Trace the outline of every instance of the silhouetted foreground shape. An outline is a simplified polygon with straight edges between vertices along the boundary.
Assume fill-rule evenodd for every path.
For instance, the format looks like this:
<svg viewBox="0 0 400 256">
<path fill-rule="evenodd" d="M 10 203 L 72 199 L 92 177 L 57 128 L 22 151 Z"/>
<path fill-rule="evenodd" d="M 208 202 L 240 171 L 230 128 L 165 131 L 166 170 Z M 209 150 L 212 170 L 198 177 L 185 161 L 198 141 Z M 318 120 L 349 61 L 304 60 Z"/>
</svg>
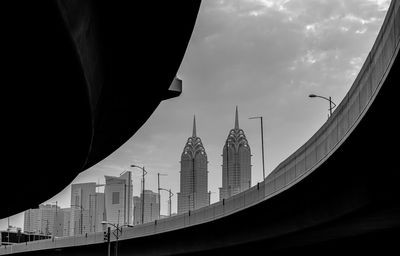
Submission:
<svg viewBox="0 0 400 256">
<path fill-rule="evenodd" d="M 0 71 L 1 91 L 1 126 L 2 141 L 0 191 L 2 198 L 0 209 L 0 219 L 35 206 L 57 194 L 68 185 L 78 173 L 102 160 L 129 139 L 149 117 L 161 101 L 179 94 L 179 90 L 168 91 L 180 65 L 192 32 L 200 5 L 200 0 L 162 1 L 106 1 L 84 0 L 45 0 L 41 1 L 9 1 L 1 3 L 0 25 L 1 31 L 1 67 Z"/>
</svg>

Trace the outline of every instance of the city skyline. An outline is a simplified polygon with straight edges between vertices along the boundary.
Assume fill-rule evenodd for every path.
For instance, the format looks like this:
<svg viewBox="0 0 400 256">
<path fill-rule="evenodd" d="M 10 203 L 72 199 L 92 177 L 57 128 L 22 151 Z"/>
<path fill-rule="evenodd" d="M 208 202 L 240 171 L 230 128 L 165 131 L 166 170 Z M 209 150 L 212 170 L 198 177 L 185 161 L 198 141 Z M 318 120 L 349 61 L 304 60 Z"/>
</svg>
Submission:
<svg viewBox="0 0 400 256">
<path fill-rule="evenodd" d="M 338 104 L 346 93 L 372 45 L 384 16 L 388 1 L 348 1 L 335 7 L 336 1 L 325 3 L 314 1 L 295 3 L 287 1 L 204 1 L 190 43 L 178 74 L 183 81 L 183 92 L 180 97 L 163 102 L 145 124 L 128 142 L 106 159 L 77 177 L 73 183 L 95 181 L 106 175 L 118 175 L 129 168 L 130 164 L 144 165 L 149 172 L 145 186 L 156 192 L 156 172 L 169 174 L 161 179 L 163 186 L 177 192 L 179 183 L 179 159 L 182 144 L 189 135 L 191 118 L 195 113 L 201 127 L 203 141 L 209 156 L 210 186 L 212 202 L 217 202 L 218 189 L 221 185 L 221 147 L 226 137 L 226 130 L 231 127 L 232 109 L 236 104 L 240 106 L 243 120 L 255 115 L 263 115 L 265 120 L 266 174 L 300 146 L 326 121 L 328 107 L 326 102 L 308 99 L 308 94 L 313 93 L 329 96 Z M 252 146 L 253 156 L 252 185 L 261 180 L 262 174 L 259 125 L 254 121 L 246 120 L 241 123 Z M 66 187 L 59 197 L 52 198 L 45 202 L 59 201 L 61 207 L 68 207 L 70 188 Z M 134 174 L 133 195 L 139 195 L 140 174 L 137 170 Z M 162 215 L 167 212 L 167 194 L 162 194 Z M 7 219 L 0 221 L 0 229 L 4 229 Z M 11 225 L 17 225 L 17 218 L 11 218 Z M 176 211 L 176 195 L 173 201 L 173 211 Z"/>
</svg>

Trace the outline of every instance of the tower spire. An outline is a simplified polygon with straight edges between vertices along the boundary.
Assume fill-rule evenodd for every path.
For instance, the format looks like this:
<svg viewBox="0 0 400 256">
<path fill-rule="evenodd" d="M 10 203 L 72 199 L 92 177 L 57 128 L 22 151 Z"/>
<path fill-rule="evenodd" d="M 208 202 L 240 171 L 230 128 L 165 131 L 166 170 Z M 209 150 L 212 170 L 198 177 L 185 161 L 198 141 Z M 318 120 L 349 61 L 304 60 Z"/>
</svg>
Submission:
<svg viewBox="0 0 400 256">
<path fill-rule="evenodd" d="M 195 116 L 194 114 L 193 125 L 193 130 L 192 137 L 197 137 L 196 132 L 196 121 Z"/>
<path fill-rule="evenodd" d="M 238 108 L 236 105 L 235 123 L 235 129 L 239 129 L 238 113 Z"/>
</svg>

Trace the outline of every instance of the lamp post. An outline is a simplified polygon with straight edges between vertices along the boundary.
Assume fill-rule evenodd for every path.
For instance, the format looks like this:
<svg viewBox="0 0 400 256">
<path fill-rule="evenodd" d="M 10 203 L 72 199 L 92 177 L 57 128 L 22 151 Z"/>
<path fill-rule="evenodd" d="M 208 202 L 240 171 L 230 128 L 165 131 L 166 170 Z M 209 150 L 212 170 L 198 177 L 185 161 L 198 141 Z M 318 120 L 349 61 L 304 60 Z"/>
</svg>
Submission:
<svg viewBox="0 0 400 256">
<path fill-rule="evenodd" d="M 158 173 L 158 197 L 159 205 L 158 209 L 159 217 L 160 219 L 161 213 L 161 197 L 160 190 L 161 192 L 160 183 L 160 176 L 167 176 L 167 174 L 164 174 Z"/>
<path fill-rule="evenodd" d="M 336 105 L 332 100 L 330 96 L 329 97 L 329 98 L 326 97 L 313 94 L 310 94 L 309 97 L 312 98 L 316 98 L 316 97 L 324 99 L 328 101 L 329 101 L 329 110 L 330 116 L 329 114 L 328 118 L 332 115 L 332 111 L 336 106 Z"/>
<path fill-rule="evenodd" d="M 129 227 L 133 227 L 133 225 L 127 224 L 122 225 L 120 226 L 118 222 L 116 226 L 115 224 L 105 221 L 100 222 L 104 225 L 110 225 L 114 227 L 115 229 L 112 233 L 116 239 L 115 250 L 115 256 L 119 255 L 118 254 L 118 244 L 119 236 L 122 235 L 122 227 L 126 226 Z M 110 239 L 108 239 L 108 256 L 110 256 Z M 110 230 L 107 231 L 110 232 Z M 115 230 L 116 232 L 116 233 L 114 232 Z"/>
<path fill-rule="evenodd" d="M 262 158 L 263 174 L 263 179 L 265 179 L 265 169 L 264 152 L 264 144 L 263 127 L 263 117 L 261 116 L 257 116 L 259 117 L 251 117 L 248 119 L 260 119 L 261 127 L 261 135 L 262 151 Z"/>
<path fill-rule="evenodd" d="M 147 171 L 146 171 L 144 166 L 142 167 L 135 165 L 131 165 L 131 167 L 135 167 L 141 169 L 142 171 L 142 183 L 143 181 L 142 190 L 142 225 L 144 222 L 144 200 L 145 194 L 144 196 L 145 188 L 145 176 L 147 173 Z"/>
</svg>

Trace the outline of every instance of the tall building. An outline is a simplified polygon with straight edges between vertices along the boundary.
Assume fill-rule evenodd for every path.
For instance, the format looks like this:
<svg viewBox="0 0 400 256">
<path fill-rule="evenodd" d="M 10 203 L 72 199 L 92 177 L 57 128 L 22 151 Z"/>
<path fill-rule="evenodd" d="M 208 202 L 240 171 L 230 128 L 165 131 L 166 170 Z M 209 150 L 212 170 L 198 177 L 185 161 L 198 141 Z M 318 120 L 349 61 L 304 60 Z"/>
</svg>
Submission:
<svg viewBox="0 0 400 256">
<path fill-rule="evenodd" d="M 208 172 L 207 168 L 208 162 L 206 153 L 200 138 L 196 135 L 196 121 L 194 116 L 193 123 L 193 132 L 191 137 L 189 137 L 187 141 L 181 156 L 180 187 L 180 191 L 178 194 L 178 214 L 184 213 L 188 211 L 200 208 L 209 205 L 208 182 Z"/>
<path fill-rule="evenodd" d="M 89 222 L 91 223 L 90 232 L 97 232 L 102 231 L 106 228 L 102 223 L 102 221 L 106 221 L 107 219 L 105 207 L 105 194 L 103 193 L 97 193 L 97 192 L 93 195 L 89 195 L 90 199 L 89 212 Z"/>
<path fill-rule="evenodd" d="M 131 172 L 127 171 L 118 177 L 110 176 L 105 176 L 106 183 L 105 186 L 105 206 L 107 221 L 116 225 L 117 224 L 121 225 L 128 224 L 132 224 L 132 211 L 133 207 L 132 196 L 133 189 L 132 184 L 132 177 Z"/>
<path fill-rule="evenodd" d="M 142 198 L 143 194 L 141 192 L 141 197 L 136 197 L 138 196 L 133 197 L 134 209 L 134 223 L 135 225 L 143 223 L 142 222 L 142 214 L 144 218 L 144 223 L 153 221 L 159 219 L 159 203 L 160 205 L 158 194 L 150 190 L 145 190 L 144 193 L 144 202 L 143 202 L 142 203 Z M 144 203 L 144 208 L 144 212 L 142 212 L 142 204 Z"/>
<path fill-rule="evenodd" d="M 39 205 L 39 208 L 26 210 L 24 213 L 24 232 L 29 233 L 48 235 L 61 236 L 60 234 L 62 227 L 59 222 L 60 218 L 60 207 L 54 206 L 56 205 L 47 204 L 45 205 Z"/>
<path fill-rule="evenodd" d="M 220 189 L 220 201 L 250 188 L 251 184 L 251 150 L 243 130 L 239 128 L 238 109 L 236 106 L 235 120 L 235 124 L 234 128 L 230 130 L 223 149 L 222 180 L 222 186 Z"/>
<path fill-rule="evenodd" d="M 90 197 L 96 194 L 96 185 L 97 184 L 94 182 L 89 183 L 71 184 L 71 211 L 70 216 L 71 214 L 70 225 L 70 236 L 88 233 L 90 232 L 92 224 L 89 215 L 90 201 Z"/>
<path fill-rule="evenodd" d="M 63 232 L 64 226 L 64 209 L 60 208 L 57 208 L 55 213 L 54 214 L 54 223 L 52 235 L 56 237 L 60 237 L 64 236 Z"/>
<path fill-rule="evenodd" d="M 29 209 L 24 212 L 24 232 L 26 233 L 30 233 L 39 234 L 38 223 L 38 209 Z"/>
</svg>

